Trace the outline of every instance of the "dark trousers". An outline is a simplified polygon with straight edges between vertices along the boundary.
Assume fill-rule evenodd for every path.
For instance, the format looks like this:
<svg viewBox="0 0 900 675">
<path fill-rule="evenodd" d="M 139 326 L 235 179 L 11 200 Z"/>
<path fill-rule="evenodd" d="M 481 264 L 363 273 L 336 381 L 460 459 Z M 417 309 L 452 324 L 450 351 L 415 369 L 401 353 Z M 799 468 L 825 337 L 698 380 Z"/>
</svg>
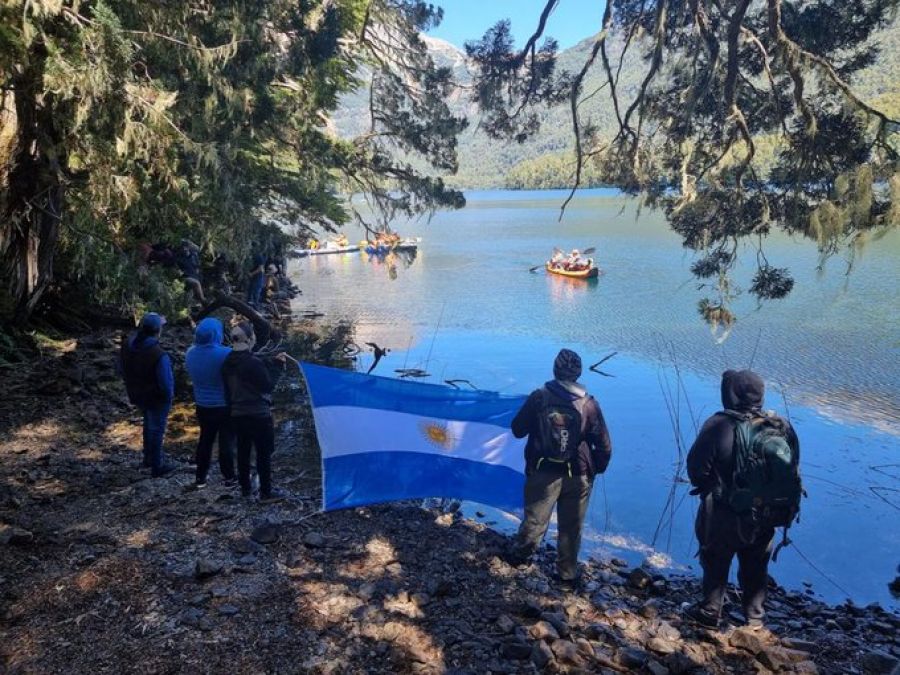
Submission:
<svg viewBox="0 0 900 675">
<path fill-rule="evenodd" d="M 766 599 L 769 561 L 775 532 L 773 527 L 755 528 L 728 509 L 718 505 L 701 502 L 696 523 L 697 536 L 700 543 L 700 560 L 703 570 L 703 596 L 702 609 L 712 616 L 720 616 L 725 596 L 731 564 L 734 557 L 738 558 L 738 580 L 741 591 L 743 610 L 746 618 L 763 620 L 765 614 L 764 603 Z"/>
<path fill-rule="evenodd" d="M 154 474 L 159 472 L 164 463 L 163 442 L 167 424 L 167 418 L 170 410 L 169 405 L 152 408 L 143 408 L 143 460 L 144 466 L 150 468 Z"/>
<path fill-rule="evenodd" d="M 260 482 L 260 495 L 265 498 L 271 495 L 271 456 L 274 450 L 274 425 L 272 416 L 236 416 L 231 418 L 237 442 L 237 460 L 238 476 L 242 491 L 246 495 L 251 493 L 250 461 L 251 451 L 255 446 L 256 454 L 256 466 Z"/>
<path fill-rule="evenodd" d="M 583 524 L 588 507 L 594 479 L 587 476 L 569 476 L 554 472 L 537 471 L 526 477 L 524 492 L 525 514 L 517 535 L 517 556 L 530 557 L 540 544 L 548 528 L 554 505 L 557 511 L 558 545 L 557 565 L 559 577 L 564 580 L 574 580 L 577 575 L 577 563 Z"/>
<path fill-rule="evenodd" d="M 218 437 L 219 465 L 224 480 L 232 480 L 236 477 L 234 462 L 234 448 L 235 442 L 230 413 L 228 407 L 204 407 L 197 405 L 196 411 L 200 427 L 200 435 L 196 451 L 196 483 L 205 483 L 207 479 L 212 457 L 213 445 Z"/>
</svg>

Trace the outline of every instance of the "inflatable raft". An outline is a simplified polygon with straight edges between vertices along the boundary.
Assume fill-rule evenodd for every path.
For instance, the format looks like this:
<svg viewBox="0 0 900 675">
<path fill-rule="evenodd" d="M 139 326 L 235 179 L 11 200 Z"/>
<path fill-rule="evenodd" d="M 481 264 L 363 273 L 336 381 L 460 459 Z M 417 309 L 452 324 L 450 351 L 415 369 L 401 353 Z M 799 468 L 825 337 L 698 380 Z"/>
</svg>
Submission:
<svg viewBox="0 0 900 675">
<path fill-rule="evenodd" d="M 569 278 L 578 279 L 588 279 L 597 278 L 599 275 L 599 269 L 591 262 L 587 269 L 579 270 L 567 270 L 563 268 L 554 266 L 548 262 L 545 266 L 546 270 L 548 273 Z"/>
</svg>

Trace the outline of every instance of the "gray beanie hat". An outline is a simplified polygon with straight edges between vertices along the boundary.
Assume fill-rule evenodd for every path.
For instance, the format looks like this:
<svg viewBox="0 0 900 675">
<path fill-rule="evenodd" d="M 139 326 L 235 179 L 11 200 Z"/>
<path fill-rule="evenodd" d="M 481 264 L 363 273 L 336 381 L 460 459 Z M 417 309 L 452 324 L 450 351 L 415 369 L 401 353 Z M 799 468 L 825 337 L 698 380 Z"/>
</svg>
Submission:
<svg viewBox="0 0 900 675">
<path fill-rule="evenodd" d="M 582 372 L 582 362 L 580 356 L 572 350 L 566 349 L 562 349 L 557 356 L 554 362 L 553 369 L 554 376 L 557 380 L 566 381 L 576 381 L 580 376 Z"/>
</svg>

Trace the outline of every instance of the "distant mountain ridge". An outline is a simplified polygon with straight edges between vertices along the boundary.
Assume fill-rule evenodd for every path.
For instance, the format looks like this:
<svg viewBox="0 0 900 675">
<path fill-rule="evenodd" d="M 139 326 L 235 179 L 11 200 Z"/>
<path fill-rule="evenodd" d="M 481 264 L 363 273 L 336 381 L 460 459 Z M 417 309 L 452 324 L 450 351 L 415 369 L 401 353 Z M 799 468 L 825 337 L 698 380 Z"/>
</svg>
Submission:
<svg viewBox="0 0 900 675">
<path fill-rule="evenodd" d="M 449 42 L 426 35 L 422 38 L 438 66 L 450 66 L 462 88 L 452 103 L 453 113 L 469 115 L 470 126 L 459 139 L 459 172 L 447 179 L 449 184 L 462 188 L 535 188 L 566 187 L 571 172 L 573 145 L 572 126 L 569 107 L 564 105 L 544 109 L 540 132 L 522 144 L 491 139 L 479 128 L 476 108 L 468 101 L 466 87 L 473 82 L 465 52 Z M 900 115 L 900 25 L 899 20 L 875 37 L 882 49 L 877 63 L 857 75 L 853 83 L 855 89 L 866 101 L 878 105 L 895 116 Z M 363 133 L 368 127 L 368 92 L 363 88 L 345 97 L 331 120 L 340 135 L 350 137 Z M 616 121 L 607 93 L 604 89 L 581 107 L 582 122 L 591 122 L 602 135 L 612 135 L 616 128 Z M 618 86 L 624 97 L 629 97 L 639 85 L 644 69 L 639 50 L 633 46 L 623 61 Z M 588 57 L 595 38 L 589 37 L 558 55 L 557 69 L 578 72 Z M 605 74 L 599 63 L 588 73 L 583 86 L 583 96 L 596 91 L 605 83 Z M 618 64 L 623 43 L 614 41 L 609 44 L 610 63 Z"/>
</svg>

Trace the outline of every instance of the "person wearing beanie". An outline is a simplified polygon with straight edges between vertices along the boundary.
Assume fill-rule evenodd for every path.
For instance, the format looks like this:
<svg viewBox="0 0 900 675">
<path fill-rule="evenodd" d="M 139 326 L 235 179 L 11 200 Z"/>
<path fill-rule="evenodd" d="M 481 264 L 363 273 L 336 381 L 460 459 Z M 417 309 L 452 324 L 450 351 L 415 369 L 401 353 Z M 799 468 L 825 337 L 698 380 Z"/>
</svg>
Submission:
<svg viewBox="0 0 900 675">
<path fill-rule="evenodd" d="M 260 502 L 275 501 L 284 497 L 284 493 L 272 486 L 271 459 L 274 449 L 274 424 L 272 414 L 272 391 L 285 366 L 286 357 L 283 352 L 274 356 L 272 361 L 265 361 L 252 352 L 256 341 L 252 323 L 242 322 L 231 329 L 232 350 L 225 360 L 222 369 L 225 386 L 226 399 L 230 407 L 232 423 L 237 443 L 237 461 L 238 477 L 243 497 L 252 498 L 252 488 L 250 472 L 250 460 L 252 449 L 256 450 L 256 466 L 260 483 Z"/>
<path fill-rule="evenodd" d="M 795 432 L 788 421 L 762 409 L 765 390 L 763 378 L 751 370 L 726 370 L 721 378 L 721 398 L 724 409 L 706 420 L 690 450 L 686 461 L 689 478 L 700 500 L 695 526 L 700 548 L 699 556 L 703 574 L 701 601 L 685 609 L 685 615 L 694 622 L 709 628 L 718 627 L 725 597 L 732 560 L 736 555 L 739 565 L 738 577 L 744 614 L 749 628 L 758 629 L 764 626 L 764 609 L 768 580 L 768 566 L 775 534 L 775 525 L 763 519 L 746 518 L 735 511 L 728 498 L 734 489 L 739 455 L 747 442 L 738 440 L 738 426 L 745 421 L 784 438 L 783 454 L 797 465 L 797 490 L 802 491 L 799 481 L 799 442 Z"/>
<path fill-rule="evenodd" d="M 516 438 L 528 437 L 525 448 L 526 478 L 524 493 L 524 517 L 508 557 L 513 564 L 526 564 L 545 535 L 555 505 L 557 511 L 558 533 L 558 579 L 563 590 L 574 590 L 578 581 L 577 565 L 582 530 L 595 476 L 605 471 L 611 458 L 610 438 L 601 409 L 596 401 L 577 380 L 583 371 L 579 355 L 568 349 L 562 349 L 553 363 L 554 379 L 532 392 L 510 424 Z"/>
<path fill-rule="evenodd" d="M 151 469 L 153 477 L 161 477 L 171 474 L 178 466 L 167 460 L 163 452 L 163 442 L 169 413 L 174 396 L 174 377 L 170 357 L 160 346 L 159 341 L 165 318 L 156 313 L 147 313 L 142 318 L 137 330 L 124 340 L 120 352 L 120 367 L 130 402 L 141 410 L 143 417 L 143 466 Z"/>
<path fill-rule="evenodd" d="M 234 462 L 234 438 L 229 407 L 226 398 L 222 367 L 231 350 L 223 344 L 223 325 L 217 318 L 207 317 L 196 326 L 194 344 L 186 352 L 185 365 L 192 382 L 197 416 L 200 427 L 200 434 L 196 451 L 196 469 L 195 488 L 200 489 L 205 488 L 211 462 L 213 446 L 218 436 L 219 466 L 226 485 L 231 486 L 237 483 Z"/>
</svg>

